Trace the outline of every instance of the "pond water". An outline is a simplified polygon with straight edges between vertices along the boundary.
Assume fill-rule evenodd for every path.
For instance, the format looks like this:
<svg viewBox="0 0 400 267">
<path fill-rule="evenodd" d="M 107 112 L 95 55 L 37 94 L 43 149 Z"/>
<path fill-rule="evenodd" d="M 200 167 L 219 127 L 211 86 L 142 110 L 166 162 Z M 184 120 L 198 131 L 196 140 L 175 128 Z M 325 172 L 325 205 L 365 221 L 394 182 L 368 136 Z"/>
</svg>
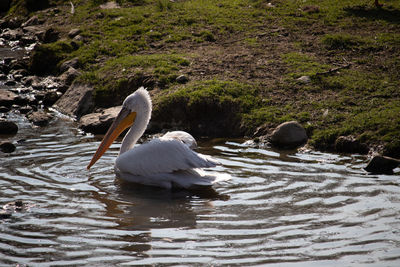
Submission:
<svg viewBox="0 0 400 267">
<path fill-rule="evenodd" d="M 116 265 L 193 266 L 400 266 L 400 176 L 367 175 L 363 169 L 368 159 L 363 156 L 345 156 L 316 152 L 286 152 L 248 147 L 237 140 L 216 140 L 200 141 L 199 152 L 214 156 L 223 164 L 216 171 L 231 174 L 232 180 L 215 186 L 213 191 L 202 192 L 172 191 L 123 183 L 116 178 L 113 171 L 113 163 L 119 149 L 119 141 L 87 172 L 86 167 L 99 143 L 99 139 L 82 134 L 70 120 L 58 119 L 45 128 L 33 128 L 19 115 L 10 115 L 9 119 L 17 122 L 21 131 L 10 140 L 18 142 L 16 151 L 10 154 L 0 153 L 0 205 L 19 200 L 27 205 L 27 209 L 14 212 L 10 218 L 0 219 L 0 266 L 26 265 L 31 266 L 112 266 Z"/>
</svg>

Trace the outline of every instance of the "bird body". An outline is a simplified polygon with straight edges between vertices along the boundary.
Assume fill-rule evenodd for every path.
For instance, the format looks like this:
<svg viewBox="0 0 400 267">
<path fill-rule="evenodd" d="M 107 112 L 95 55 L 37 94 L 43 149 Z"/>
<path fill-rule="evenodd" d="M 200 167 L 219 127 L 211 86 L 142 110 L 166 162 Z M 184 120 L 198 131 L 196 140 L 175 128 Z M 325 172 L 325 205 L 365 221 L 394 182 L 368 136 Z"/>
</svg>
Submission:
<svg viewBox="0 0 400 267">
<path fill-rule="evenodd" d="M 137 141 L 143 134 L 149 122 L 151 115 L 151 100 L 147 91 L 142 87 L 126 98 L 123 104 L 120 112 L 107 132 L 88 166 L 88 169 L 98 160 L 120 133 L 130 126 L 131 127 L 125 136 L 122 142 L 119 155 L 116 160 L 115 165 L 115 171 L 118 177 L 124 180 L 142 184 L 167 188 L 176 187 L 190 188 L 197 186 L 210 186 L 217 182 L 229 179 L 229 175 L 219 175 L 215 173 L 204 172 L 201 168 L 208 168 L 217 166 L 218 162 L 210 157 L 205 156 L 195 152 L 191 148 L 197 145 L 195 139 L 188 133 L 181 131 L 169 132 L 160 138 L 154 139 L 149 142 L 134 147 Z"/>
</svg>

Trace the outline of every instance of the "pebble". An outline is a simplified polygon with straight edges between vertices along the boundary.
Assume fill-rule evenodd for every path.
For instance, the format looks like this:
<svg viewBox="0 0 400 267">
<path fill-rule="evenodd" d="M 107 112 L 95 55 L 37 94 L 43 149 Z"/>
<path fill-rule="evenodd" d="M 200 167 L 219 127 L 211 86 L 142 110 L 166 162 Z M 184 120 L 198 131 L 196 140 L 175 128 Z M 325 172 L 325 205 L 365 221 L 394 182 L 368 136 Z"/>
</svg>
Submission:
<svg viewBox="0 0 400 267">
<path fill-rule="evenodd" d="M 0 151 L 4 152 L 5 153 L 10 153 L 14 152 L 16 148 L 15 145 L 9 142 L 4 142 L 0 143 Z"/>
</svg>

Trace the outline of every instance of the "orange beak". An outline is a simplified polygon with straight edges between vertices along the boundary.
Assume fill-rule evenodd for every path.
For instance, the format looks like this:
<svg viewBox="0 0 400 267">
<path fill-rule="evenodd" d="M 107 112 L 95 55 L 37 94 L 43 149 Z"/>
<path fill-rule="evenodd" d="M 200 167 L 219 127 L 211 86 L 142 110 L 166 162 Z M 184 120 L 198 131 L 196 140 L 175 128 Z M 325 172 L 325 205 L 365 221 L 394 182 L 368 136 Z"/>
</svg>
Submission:
<svg viewBox="0 0 400 267">
<path fill-rule="evenodd" d="M 110 146 L 117 137 L 126 129 L 132 125 L 135 120 L 136 116 L 136 112 L 132 112 L 129 110 L 123 107 L 108 130 L 103 139 L 96 152 L 93 156 L 87 168 L 88 169 L 95 164 L 97 160 L 101 157 Z"/>
</svg>

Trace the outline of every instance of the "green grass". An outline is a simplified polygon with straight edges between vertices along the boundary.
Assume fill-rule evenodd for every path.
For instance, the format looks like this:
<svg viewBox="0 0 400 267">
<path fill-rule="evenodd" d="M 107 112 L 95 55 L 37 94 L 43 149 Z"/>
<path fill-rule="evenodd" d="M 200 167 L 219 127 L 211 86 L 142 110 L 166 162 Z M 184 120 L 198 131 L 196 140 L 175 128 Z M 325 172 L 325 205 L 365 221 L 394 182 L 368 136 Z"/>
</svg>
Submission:
<svg viewBox="0 0 400 267">
<path fill-rule="evenodd" d="M 72 47 L 69 39 L 41 46 L 37 53 L 48 54 L 47 65 L 34 56 L 31 64 L 38 66 L 51 66 L 38 72 L 58 74 L 57 67 L 64 61 L 77 56 L 83 73 L 79 81 L 92 84 L 95 89 L 94 97 L 97 107 L 104 107 L 122 102 L 124 97 L 143 84 L 159 89 L 155 97 L 154 120 L 186 128 L 200 134 L 235 136 L 253 133 L 258 126 L 265 125 L 270 129 L 287 120 L 299 120 L 307 129 L 314 146 L 321 149 L 330 149 L 338 136 L 352 134 L 363 142 L 384 145 L 387 154 L 396 155 L 395 151 L 400 151 L 400 92 L 400 0 L 386 0 L 382 9 L 375 8 L 372 1 L 359 0 L 327 1 L 307 0 L 272 0 L 273 7 L 268 5 L 268 1 L 256 0 L 193 0 L 179 1 L 157 0 L 117 0 L 122 8 L 105 10 L 98 7 L 106 0 L 74 0 L 75 15 L 68 14 L 69 1 L 49 1 L 50 5 L 61 4 L 59 16 L 65 16 L 64 32 L 74 28 L 81 28 L 84 41 Z M 271 73 L 264 79 L 250 78 L 240 73 L 246 73 L 239 60 L 230 65 L 231 55 L 225 55 L 225 49 L 244 48 L 237 53 L 254 55 L 254 70 L 261 69 Z M 9 15 L 17 14 L 32 15 L 34 10 L 26 5 L 28 0 L 15 1 Z M 204 60 L 209 66 L 199 66 L 195 64 L 203 54 L 196 51 L 200 46 L 205 50 L 219 48 L 214 58 Z M 225 67 L 235 75 L 227 77 L 222 74 L 212 76 L 214 66 Z M 175 79 L 181 73 L 188 74 L 192 81 L 185 85 L 176 84 Z M 311 77 L 311 83 L 301 83 L 295 79 L 305 75 Z M 330 69 L 347 64 L 352 63 L 348 68 L 325 74 Z M 39 13 L 41 17 L 54 16 L 47 12 Z M 199 74 L 204 70 L 206 78 Z"/>
</svg>

